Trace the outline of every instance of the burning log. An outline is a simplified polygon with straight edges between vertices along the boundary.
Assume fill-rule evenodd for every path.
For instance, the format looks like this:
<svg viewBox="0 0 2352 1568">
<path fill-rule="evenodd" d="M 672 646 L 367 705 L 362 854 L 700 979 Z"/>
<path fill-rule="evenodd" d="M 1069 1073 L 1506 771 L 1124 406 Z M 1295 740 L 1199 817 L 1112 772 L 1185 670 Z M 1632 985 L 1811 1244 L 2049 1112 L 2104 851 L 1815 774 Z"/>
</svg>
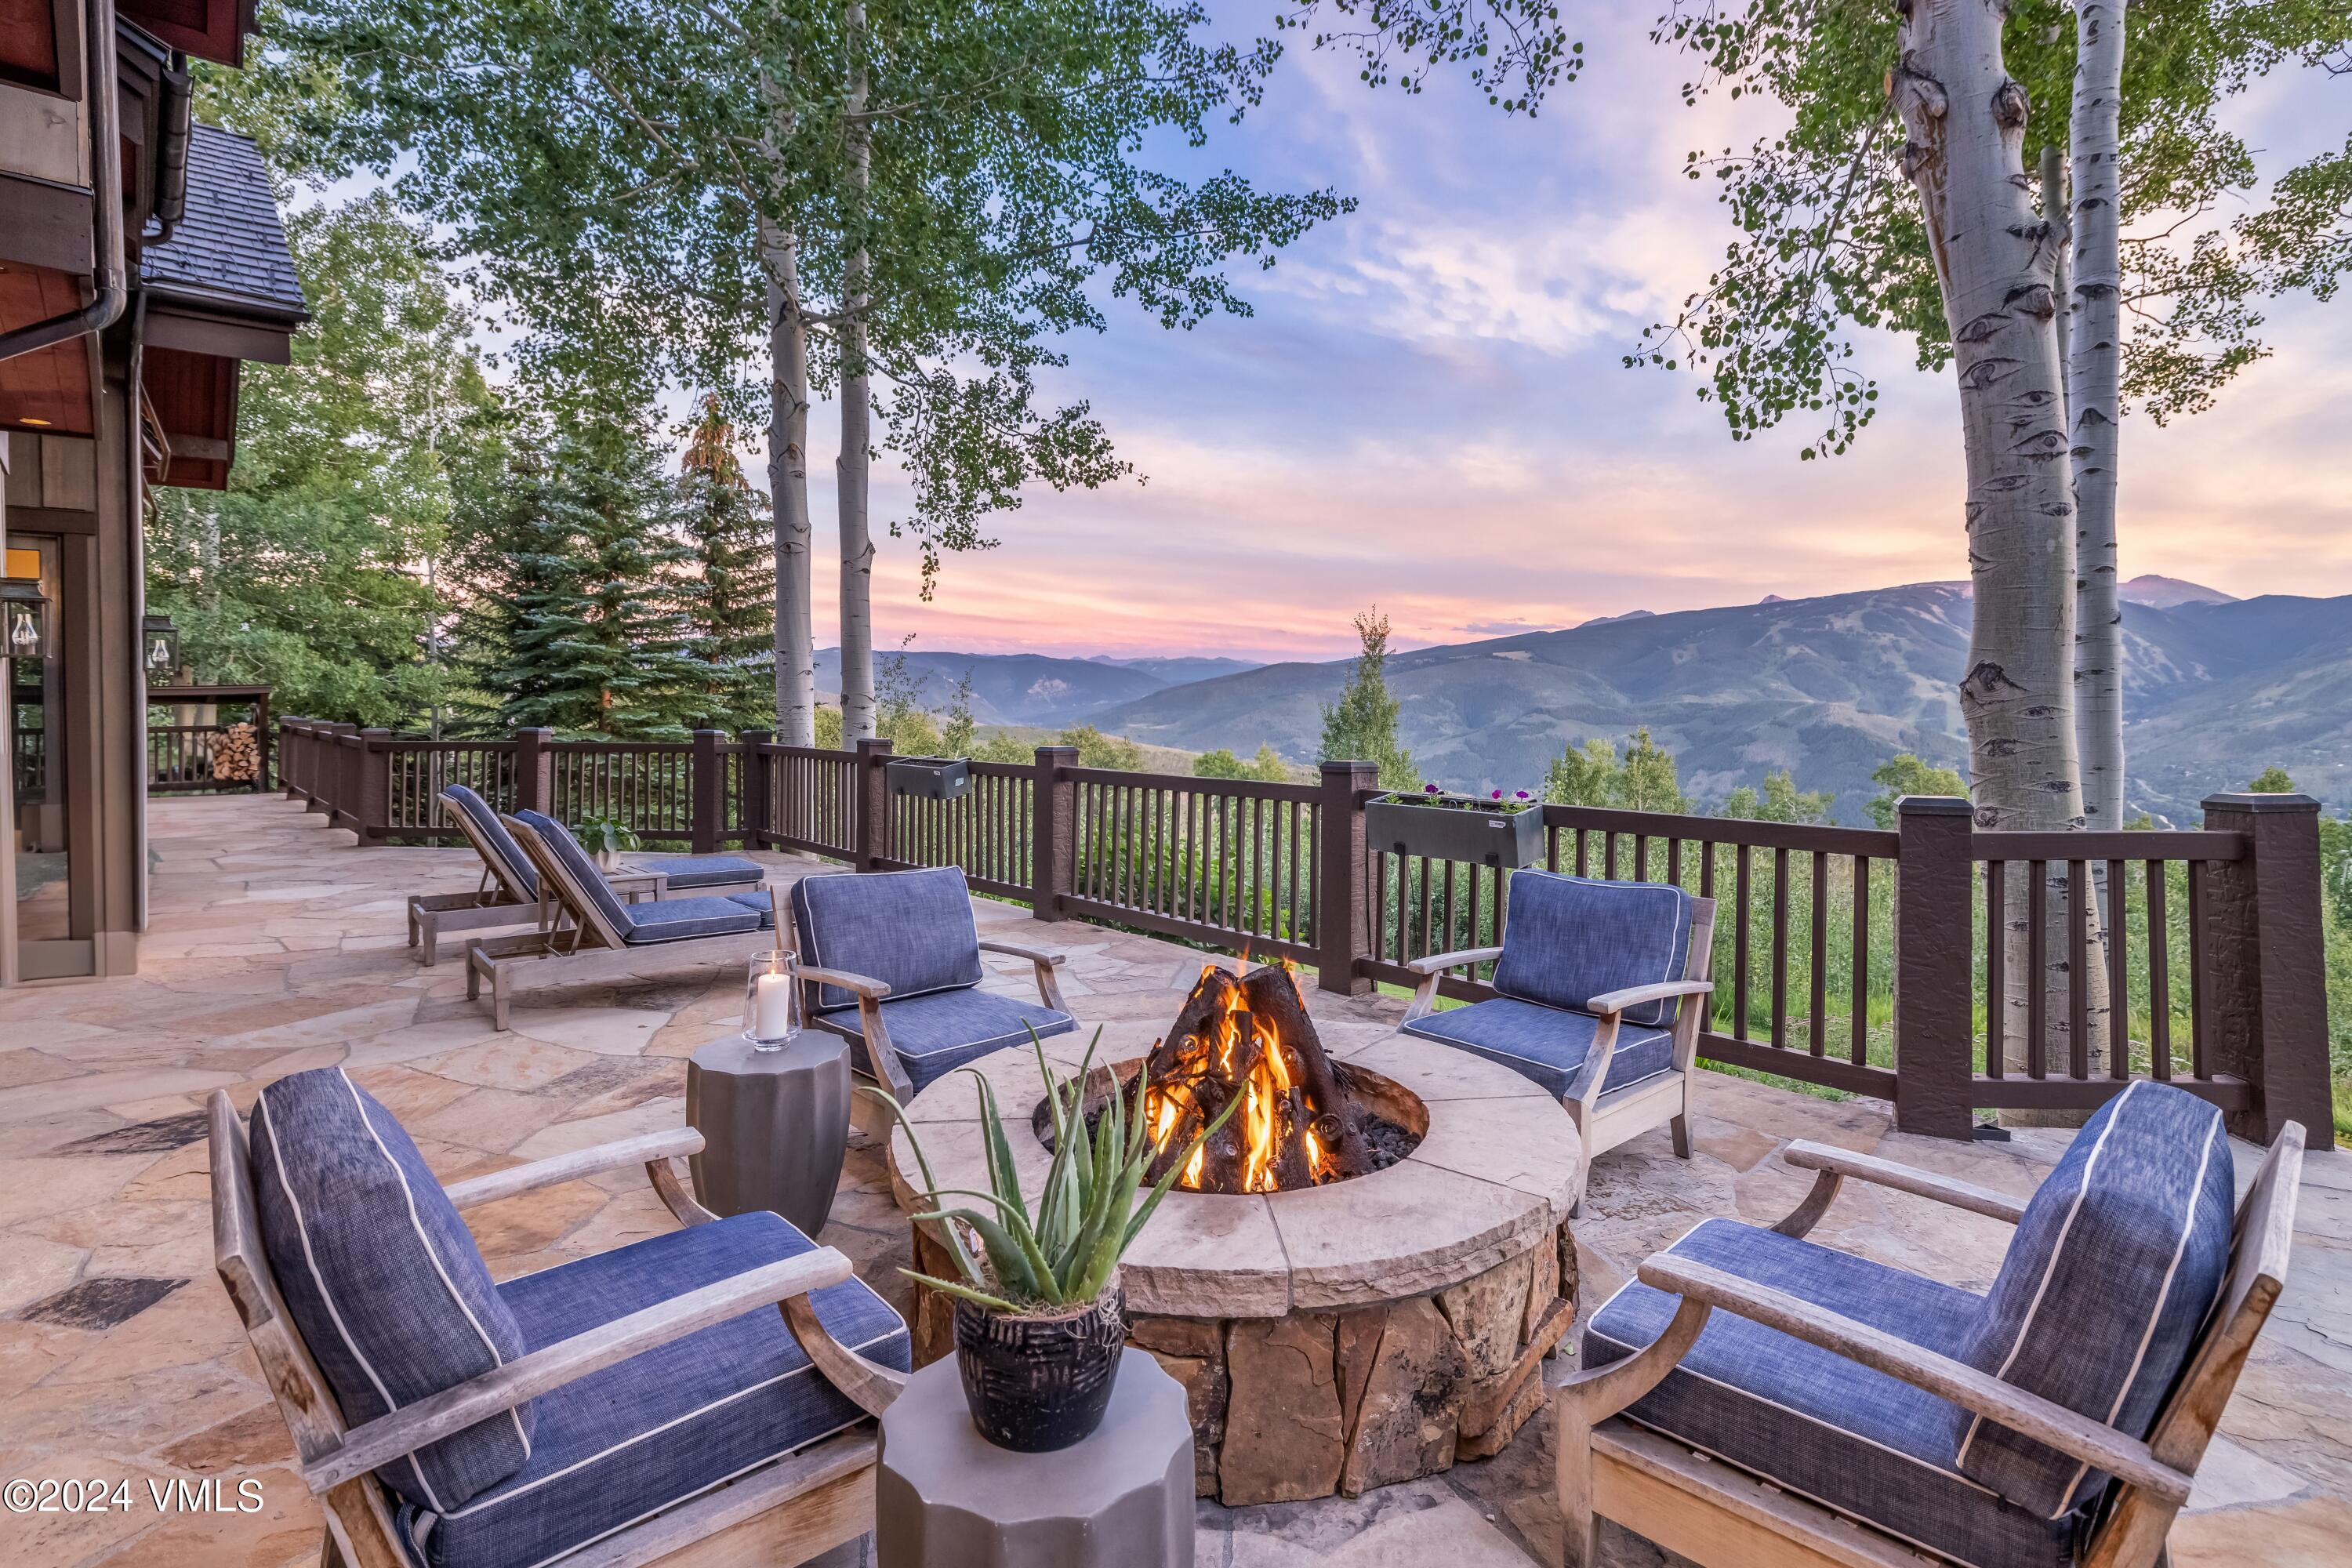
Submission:
<svg viewBox="0 0 2352 1568">
<path fill-rule="evenodd" d="M 1158 1151 L 1153 1179 L 1236 1099 L 1242 1100 L 1234 1116 L 1195 1153 L 1178 1181 L 1190 1190 L 1225 1193 L 1276 1191 L 1347 1179 L 1375 1169 L 1362 1116 L 1321 1047 L 1291 973 L 1280 965 L 1263 965 L 1241 978 L 1215 966 L 1205 968 L 1171 1028 L 1147 1058 L 1150 1089 L 1146 1109 Z"/>
</svg>

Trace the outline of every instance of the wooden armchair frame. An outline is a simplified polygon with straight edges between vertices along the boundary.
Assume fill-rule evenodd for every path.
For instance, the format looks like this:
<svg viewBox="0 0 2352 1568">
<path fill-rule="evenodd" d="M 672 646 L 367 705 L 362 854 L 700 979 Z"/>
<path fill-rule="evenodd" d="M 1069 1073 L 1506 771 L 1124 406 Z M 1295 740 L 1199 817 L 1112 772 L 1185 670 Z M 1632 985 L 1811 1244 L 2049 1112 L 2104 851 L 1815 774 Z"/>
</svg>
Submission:
<svg viewBox="0 0 2352 1568">
<path fill-rule="evenodd" d="M 299 1475 L 326 1510 L 329 1568 L 409 1568 L 373 1469 L 485 1418 L 641 1352 L 772 1302 L 820 1374 L 869 1415 L 878 1415 L 904 1387 L 905 1376 L 845 1348 L 819 1321 L 808 1292 L 852 1279 L 849 1259 L 830 1247 L 744 1272 L 545 1347 L 436 1395 L 352 1429 L 286 1310 L 262 1247 L 246 1128 L 224 1090 L 208 1101 L 215 1263 L 294 1441 Z M 797 1564 L 872 1528 L 877 1436 L 865 1426 L 816 1443 L 605 1538 L 564 1559 L 568 1568 L 635 1568 L 641 1564 Z M 448 1185 L 444 1191 L 459 1209 L 632 1164 L 643 1164 L 656 1192 L 683 1226 L 717 1219 L 692 1198 L 683 1162 L 703 1145 L 699 1132 L 683 1128 L 594 1147 Z"/>
<path fill-rule="evenodd" d="M 446 812 L 482 862 L 483 870 L 477 889 L 471 892 L 413 896 L 407 900 L 408 946 L 420 949 L 421 964 L 429 967 L 436 964 L 440 934 L 517 925 L 532 920 L 544 926 L 554 912 L 554 906 L 541 894 L 528 893 L 514 884 L 499 867 L 499 857 L 486 842 L 480 829 L 468 814 L 451 804 Z M 615 893 L 630 903 L 668 898 L 668 875 L 656 870 L 624 869 L 606 878 Z"/>
<path fill-rule="evenodd" d="M 1889 1537 L 1625 1420 L 1621 1413 L 1663 1381 L 1694 1343 L 1712 1310 L 1731 1311 L 1916 1385 L 2116 1477 L 2080 1561 L 2087 1568 L 2154 1568 L 2252 1344 L 2283 1289 L 2287 1271 L 2305 1134 L 2292 1121 L 2271 1148 L 2234 1217 L 2231 1262 L 2221 1298 L 2146 1442 L 1953 1360 L 1832 1311 L 1715 1268 L 1660 1254 L 1640 1266 L 1642 1282 L 1682 1300 L 1658 1340 L 1622 1361 L 1577 1374 L 1558 1389 L 1559 1489 L 1570 1568 L 1596 1563 L 1597 1521 L 1610 1518 L 1670 1551 L 1722 1568 L 1918 1568 L 1919 1553 Z M 1785 1152 L 1790 1165 L 1817 1172 L 1813 1189 L 1774 1229 L 1801 1237 L 1820 1219 L 1846 1179 L 1862 1180 L 2014 1223 L 2025 1205 L 2003 1194 L 1865 1155 L 1801 1142 Z"/>
<path fill-rule="evenodd" d="M 692 952 L 700 960 L 724 943 L 749 956 L 751 943 L 764 944 L 772 939 L 761 929 L 647 944 L 629 944 L 534 829 L 516 817 L 502 818 L 534 865 L 546 905 L 536 931 L 474 939 L 467 944 L 467 998 L 479 1001 L 483 982 L 490 984 L 490 1012 L 495 1030 L 509 1029 L 509 1009 L 516 976 L 527 962 L 561 959 L 586 960 L 597 952 L 641 953 L 672 950 Z"/>
<path fill-rule="evenodd" d="M 1594 1158 L 1662 1122 L 1668 1123 L 1676 1157 L 1689 1158 L 1689 1084 L 1696 1068 L 1697 1037 L 1714 988 L 1710 978 L 1716 900 L 1696 897 L 1693 900 L 1689 940 L 1683 977 L 1621 990 L 1592 998 L 1585 1010 L 1600 1020 L 1588 1048 L 1580 1094 L 1562 1102 L 1579 1130 L 1583 1163 L 1579 1192 Z M 1671 1026 L 1673 1050 L 1669 1070 L 1604 1093 L 1603 1087 L 1624 1011 L 1654 1001 L 1680 998 Z M 1409 1025 L 1434 1012 L 1439 982 L 1447 971 L 1498 960 L 1505 949 L 1492 945 L 1411 960 L 1408 966 L 1422 976 L 1402 1022 Z"/>
<path fill-rule="evenodd" d="M 889 1035 L 881 1005 L 892 990 L 887 983 L 852 972 L 801 963 L 795 948 L 793 973 L 803 984 L 803 1017 L 815 1019 L 818 988 L 826 984 L 852 993 L 856 999 L 860 1029 L 876 1081 L 903 1105 L 913 1097 L 912 1080 Z M 1068 962 L 1066 954 L 984 939 L 977 943 L 979 951 L 1024 959 L 1032 963 L 1042 1004 L 1056 1011 L 1068 1013 L 1055 971 Z M 852 1094 L 852 1121 L 863 1131 L 887 1139 L 897 1125 L 886 1108 L 874 1104 L 868 1095 Z M 845 1034 L 837 1026 L 817 1026 Z"/>
</svg>

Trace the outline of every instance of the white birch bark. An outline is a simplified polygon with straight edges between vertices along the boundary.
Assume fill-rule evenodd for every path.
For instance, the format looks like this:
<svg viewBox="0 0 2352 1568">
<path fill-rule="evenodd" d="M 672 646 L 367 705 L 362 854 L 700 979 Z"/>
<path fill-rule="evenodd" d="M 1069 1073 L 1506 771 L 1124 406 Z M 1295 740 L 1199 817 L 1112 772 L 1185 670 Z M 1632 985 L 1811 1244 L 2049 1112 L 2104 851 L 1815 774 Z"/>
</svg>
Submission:
<svg viewBox="0 0 2352 1568">
<path fill-rule="evenodd" d="M 812 531 L 805 478 L 809 398 L 806 328 L 800 292 L 796 240 L 793 235 L 763 218 L 761 231 L 772 358 L 772 410 L 768 435 L 770 487 L 773 501 L 775 560 L 775 702 L 777 736 L 783 745 L 812 746 L 815 739 L 814 649 L 812 619 Z"/>
<path fill-rule="evenodd" d="M 2068 315 L 2067 405 L 2078 537 L 2075 675 L 2085 809 L 2092 827 L 2116 831 L 2123 826 L 2125 776 L 2121 644 L 2116 524 L 2120 359 L 2119 110 L 2126 34 L 2126 0 L 2077 0 L 2077 57 L 2070 131 L 2074 170 L 2072 288 Z"/>
<path fill-rule="evenodd" d="M 836 468 L 840 554 L 839 605 L 841 701 L 845 743 L 876 733 L 871 604 L 872 568 L 875 552 L 870 534 L 869 497 L 871 385 L 866 358 L 868 256 L 862 243 L 853 249 L 845 264 L 842 322 L 841 446 Z M 862 52 L 866 11 L 860 0 L 852 0 L 845 12 L 847 73 L 845 130 L 852 204 L 861 222 L 870 168 L 870 134 L 861 119 L 868 95 Z"/>
<path fill-rule="evenodd" d="M 2060 214 L 2069 212 L 2064 155 L 2053 142 L 2043 146 L 2039 163 L 2042 215 L 2054 221 Z M 2069 362 L 2068 342 L 2068 315 L 2064 307 L 2069 292 L 2066 248 L 2071 237 L 2071 227 L 2059 235 L 2060 247 L 2054 272 L 2053 293 L 2061 307 L 2053 315 L 2058 353 L 2063 369 Z"/>
<path fill-rule="evenodd" d="M 1966 521 L 1974 598 L 1970 650 L 1959 697 L 1969 736 L 1974 823 L 1984 830 L 2064 830 L 2084 826 L 2073 689 L 2075 530 L 2054 316 L 2059 226 L 2035 213 L 2021 160 L 2028 100 L 2006 70 L 2000 46 L 2006 0 L 1901 0 L 1900 58 L 1889 85 L 1907 132 L 1904 168 L 1918 189 L 1954 345 L 1965 454 Z M 2043 986 L 2052 1065 L 2063 1075 L 2067 1056 L 2066 889 L 2060 866 L 2049 887 L 2048 973 L 2034 977 L 2026 960 L 2028 877 L 2013 875 L 2001 920 L 2011 985 L 2001 999 L 2009 1040 L 2021 1056 L 2031 985 Z M 2094 1042 L 2104 1037 L 2104 971 L 2091 967 Z"/>
</svg>

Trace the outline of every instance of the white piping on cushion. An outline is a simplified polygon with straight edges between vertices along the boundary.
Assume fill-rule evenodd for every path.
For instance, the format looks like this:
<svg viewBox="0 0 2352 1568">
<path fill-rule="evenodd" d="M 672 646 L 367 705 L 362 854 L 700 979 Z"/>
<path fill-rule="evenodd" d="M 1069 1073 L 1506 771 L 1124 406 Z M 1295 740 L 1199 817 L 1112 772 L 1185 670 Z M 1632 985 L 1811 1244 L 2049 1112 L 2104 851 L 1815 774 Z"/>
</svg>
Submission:
<svg viewBox="0 0 2352 1568">
<path fill-rule="evenodd" d="M 654 1427 L 639 1431 L 549 1474 L 475 1502 L 445 1517 L 461 1519 L 499 1505 L 599 1462 L 612 1455 L 698 1417 L 727 1404 L 816 1370 L 813 1362 L 752 1385 L 732 1391 L 693 1410 L 682 1413 Z M 910 1331 L 902 1321 L 899 1328 L 850 1348 L 855 1354 Z M 673 1499 L 659 1506 L 664 1507 L 681 1499 Z M 778 1457 L 770 1453 L 766 1458 Z M 577 1545 L 565 1551 L 577 1550 Z"/>
<path fill-rule="evenodd" d="M 1628 883 L 1575 876 L 1571 874 L 1531 869 L 1534 875 L 1613 891 L 1643 892 L 1654 889 L 1677 895 L 1669 901 L 1678 910 L 1684 907 L 1688 893 L 1676 884 L 1643 882 Z M 1658 984 L 1683 978 L 1672 973 L 1675 966 L 1675 951 L 1677 946 L 1686 946 L 1689 933 L 1686 918 L 1670 932 L 1667 943 L 1666 968 L 1658 977 Z M 1643 1024 L 1641 1027 L 1661 1027 L 1665 1026 Z M 1685 950 L 1684 966 L 1687 968 L 1687 953 Z"/>
<path fill-rule="evenodd" d="M 2132 1388 L 2163 1311 L 2189 1240 L 2195 1234 L 2198 1207 L 2206 1173 L 2222 1122 L 2217 1115 L 2211 1121 L 2198 1169 L 2189 1190 L 2187 1212 L 2170 1260 L 2130 1364 L 2124 1376 L 2105 1423 L 2113 1427 Z M 2063 1489 L 2061 1499 L 2070 1499 L 2091 1468 L 2088 1461 L 2082 1462 Z M 2056 1519 L 2072 1510 L 2063 1506 L 2050 1517 Z"/>
<path fill-rule="evenodd" d="M 2134 1079 L 2113 1103 L 2116 1108 L 2085 1161 L 2081 1184 L 2056 1239 L 2053 1244 L 2035 1292 L 2021 1322 L 2015 1340 L 1994 1375 L 2003 1379 L 2023 1347 L 2073 1225 L 2088 1194 L 2100 1154 L 2122 1113 L 2122 1105 L 2144 1080 Z M 1983 1422 L 1982 1415 L 1973 1415 L 1955 1456 L 1955 1466 L 1964 1464 L 1969 1448 Z"/>
<path fill-rule="evenodd" d="M 348 1350 L 375 1387 L 388 1412 L 401 1408 L 354 1341 L 334 1302 L 317 1265 L 302 1208 L 286 1177 L 285 1159 L 268 1110 L 267 1091 L 256 1100 L 256 1113 L 268 1137 L 279 1185 L 292 1212 L 304 1249 L 305 1260 L 321 1300 Z M 444 1510 L 423 1471 L 416 1453 L 405 1456 L 428 1502 L 436 1514 Z"/>
<path fill-rule="evenodd" d="M 808 887 L 807 902 L 811 930 L 807 934 L 810 962 L 814 968 L 830 967 L 820 952 L 814 928 L 817 924 L 814 902 L 817 886 L 837 879 L 855 879 L 856 873 L 847 879 L 832 876 L 804 877 L 794 884 L 795 890 L 803 886 Z M 900 1001 L 938 993 L 972 988 L 981 983 L 976 982 L 936 986 L 920 991 L 904 992 L 893 991 L 887 1000 Z M 967 891 L 965 910 L 972 933 L 972 948 L 977 958 L 979 942 L 976 920 Z M 959 868 L 924 868 L 924 872 L 954 869 Z M 919 872 L 895 872 L 877 875 L 912 875 Z"/>
<path fill-rule="evenodd" d="M 377 1132 L 367 1112 L 366 1103 L 343 1068 L 336 1069 L 352 1095 L 362 1123 L 392 1170 L 403 1194 L 412 1226 L 437 1277 L 493 1358 L 494 1370 L 504 1366 L 503 1357 L 449 1275 L 441 1258 L 423 1226 L 407 1175 Z M 525 1464 L 532 1452 L 530 1436 L 523 1427 L 519 1408 L 509 1407 L 506 1412 L 523 1447 Z"/>
<path fill-rule="evenodd" d="M 1457 1035 L 1445 1035 L 1430 1032 L 1420 1026 L 1443 1015 L 1434 1013 L 1400 1026 L 1400 1031 L 1490 1056 L 1526 1062 L 1558 1072 L 1567 1072 L 1571 1080 L 1579 1068 L 1568 1068 L 1544 1058 L 1525 1056 L 1483 1042 L 1475 1041 Z M 1658 1026 L 1634 1026 L 1628 1032 L 1621 1026 L 1620 1037 L 1612 1047 L 1611 1067 L 1617 1053 L 1661 1038 L 1670 1038 L 1669 1031 Z M 1669 1066 L 1633 1082 L 1640 1082 L 1675 1069 Z M 1545 1006 L 1516 997 L 1504 997 L 1528 1006 Z M 1549 1010 L 1590 1017 L 1590 1015 L 1572 1014 L 1572 1010 L 1557 1008 Z"/>
</svg>

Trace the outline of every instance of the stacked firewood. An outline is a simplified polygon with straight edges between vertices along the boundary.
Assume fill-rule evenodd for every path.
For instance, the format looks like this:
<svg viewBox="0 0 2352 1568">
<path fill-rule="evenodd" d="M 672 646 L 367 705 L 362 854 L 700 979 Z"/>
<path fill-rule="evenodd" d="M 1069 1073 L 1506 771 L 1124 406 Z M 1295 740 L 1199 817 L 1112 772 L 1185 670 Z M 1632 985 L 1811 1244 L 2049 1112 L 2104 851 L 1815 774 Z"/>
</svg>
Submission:
<svg viewBox="0 0 2352 1568">
<path fill-rule="evenodd" d="M 259 750 L 255 726 L 249 722 L 239 722 L 230 726 L 214 743 L 212 750 L 212 776 L 215 782 L 252 781 L 259 772 Z"/>
</svg>

